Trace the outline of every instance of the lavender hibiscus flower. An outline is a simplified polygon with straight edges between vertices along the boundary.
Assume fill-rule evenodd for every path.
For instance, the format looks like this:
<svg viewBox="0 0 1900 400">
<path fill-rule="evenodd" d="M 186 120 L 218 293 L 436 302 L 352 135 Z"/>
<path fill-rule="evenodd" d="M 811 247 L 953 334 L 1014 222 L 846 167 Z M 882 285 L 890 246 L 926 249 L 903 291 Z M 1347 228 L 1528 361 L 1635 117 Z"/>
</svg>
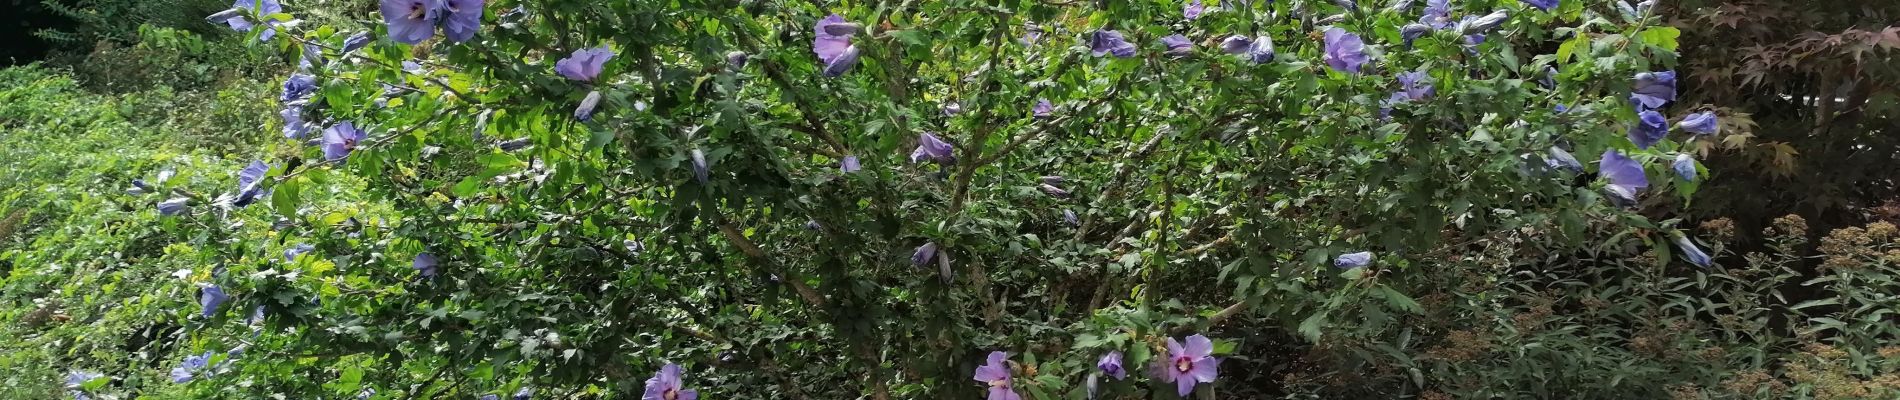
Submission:
<svg viewBox="0 0 1900 400">
<path fill-rule="evenodd" d="M 1684 153 L 1677 155 L 1673 161 L 1671 167 L 1674 172 L 1685 181 L 1692 182 L 1696 181 L 1698 173 L 1694 158 L 1688 154 Z"/>
<path fill-rule="evenodd" d="M 358 129 L 352 122 L 345 121 L 324 130 L 322 141 L 322 146 L 326 159 L 330 161 L 337 161 L 345 158 L 367 137 L 366 133 Z"/>
<path fill-rule="evenodd" d="M 862 28 L 858 25 L 846 22 L 840 15 L 832 14 L 818 21 L 814 27 L 815 35 L 812 49 L 824 66 L 822 74 L 828 77 L 840 76 L 856 65 L 860 54 L 859 49 L 851 43 L 851 38 Z"/>
<path fill-rule="evenodd" d="M 1635 82 L 1632 89 L 1631 98 L 1643 108 L 1652 109 L 1659 108 L 1676 98 L 1676 75 L 1674 71 L 1661 71 L 1640 73 L 1634 76 Z"/>
<path fill-rule="evenodd" d="M 1162 37 L 1160 41 L 1167 49 L 1163 54 L 1173 57 L 1183 57 L 1192 53 L 1193 46 L 1190 40 L 1184 36 L 1179 34 Z"/>
<path fill-rule="evenodd" d="M 1644 171 L 1640 164 L 1614 149 L 1609 149 L 1603 153 L 1600 163 L 1600 174 L 1608 180 L 1605 190 L 1610 196 L 1613 203 L 1626 207 L 1635 205 L 1637 200 L 1637 194 L 1649 185 Z"/>
<path fill-rule="evenodd" d="M 436 23 L 442 13 L 440 0 L 381 0 L 380 9 L 392 40 L 407 44 L 416 44 L 428 39 L 434 35 Z"/>
<path fill-rule="evenodd" d="M 1668 132 L 1667 118 L 1657 112 L 1652 110 L 1644 110 L 1639 113 L 1639 121 L 1629 129 L 1627 135 L 1630 141 L 1642 149 L 1647 149 L 1664 138 Z"/>
<path fill-rule="evenodd" d="M 1098 57 L 1110 54 L 1119 58 L 1132 58 L 1136 53 L 1135 45 L 1128 43 L 1120 32 L 1104 29 L 1094 31 L 1091 37 L 1090 46 L 1092 54 Z"/>
<path fill-rule="evenodd" d="M 565 77 L 572 80 L 587 82 L 594 82 L 603 71 L 605 65 L 615 54 L 608 46 L 601 46 L 596 48 L 575 50 L 569 57 L 557 61 L 555 68 L 556 72 Z"/>
<path fill-rule="evenodd" d="M 201 315 L 206 318 L 210 317 L 218 311 L 222 304 L 229 300 L 229 296 L 219 287 L 215 285 L 205 284 L 200 287 L 201 291 L 199 300 L 201 307 Z"/>
<path fill-rule="evenodd" d="M 1686 258 L 1693 264 L 1702 267 L 1708 267 L 1712 265 L 1712 260 L 1710 256 L 1701 249 L 1688 237 L 1677 232 L 1674 236 L 1674 243 L 1683 253 Z"/>
<path fill-rule="evenodd" d="M 1343 268 L 1347 269 L 1363 267 L 1369 265 L 1372 261 L 1374 255 L 1370 252 L 1360 252 L 1345 254 L 1339 256 L 1335 259 L 1334 266 L 1338 268 Z"/>
<path fill-rule="evenodd" d="M 661 368 L 654 376 L 646 381 L 642 400 L 698 400 L 698 394 L 696 390 L 683 388 L 683 371 L 679 365 L 668 363 Z"/>
<path fill-rule="evenodd" d="M 1205 11 L 1205 6 L 1202 0 L 1190 0 L 1183 5 L 1183 17 L 1189 20 L 1194 20 L 1199 18 Z"/>
<path fill-rule="evenodd" d="M 278 0 L 236 0 L 231 11 L 239 9 L 246 9 L 251 10 L 253 14 L 260 17 L 283 12 Z M 233 30 L 240 32 L 247 32 L 255 27 L 255 23 L 234 12 L 219 19 Z M 275 27 L 279 22 L 275 20 L 266 21 L 266 26 L 259 36 L 259 41 L 268 40 L 275 36 Z"/>
<path fill-rule="evenodd" d="M 1010 368 L 1007 364 L 1008 353 L 1000 351 L 994 351 L 988 354 L 985 364 L 977 368 L 973 376 L 974 380 L 988 386 L 986 400 L 1021 400 L 1021 396 L 1014 391 Z"/>
<path fill-rule="evenodd" d="M 436 0 L 440 2 L 442 31 L 446 39 L 458 43 L 469 41 L 479 31 L 481 19 L 484 11 L 484 0 Z"/>
<path fill-rule="evenodd" d="M 956 160 L 953 147 L 948 143 L 942 140 L 935 135 L 928 132 L 919 135 L 918 146 L 911 154 L 910 159 L 912 163 L 922 162 L 927 160 L 935 162 L 941 165 L 955 164 Z"/>
<path fill-rule="evenodd" d="M 1161 379 L 1165 382 L 1176 383 L 1178 396 L 1186 397 L 1192 392 L 1197 383 L 1212 383 L 1217 379 L 1218 359 L 1212 356 L 1213 346 L 1211 340 L 1201 335 L 1197 334 L 1186 338 L 1186 346 L 1172 338 L 1168 338 L 1167 343 L 1168 355 L 1161 362 Z"/>
<path fill-rule="evenodd" d="M 1105 375 L 1113 377 L 1117 380 L 1125 380 L 1127 372 L 1123 367 L 1122 362 L 1123 354 L 1119 351 L 1111 351 L 1099 359 L 1097 365 L 1098 369 Z"/>
<path fill-rule="evenodd" d="M 1718 120 L 1714 112 L 1704 111 L 1689 115 L 1680 122 L 1678 126 L 1691 133 L 1699 135 L 1716 133 L 1719 128 Z"/>
<path fill-rule="evenodd" d="M 1365 53 L 1365 45 L 1361 38 L 1340 28 L 1334 27 L 1327 30 L 1324 35 L 1325 53 L 1324 60 L 1334 70 L 1347 73 L 1355 74 L 1359 73 L 1363 65 L 1369 61 L 1369 57 Z"/>
</svg>

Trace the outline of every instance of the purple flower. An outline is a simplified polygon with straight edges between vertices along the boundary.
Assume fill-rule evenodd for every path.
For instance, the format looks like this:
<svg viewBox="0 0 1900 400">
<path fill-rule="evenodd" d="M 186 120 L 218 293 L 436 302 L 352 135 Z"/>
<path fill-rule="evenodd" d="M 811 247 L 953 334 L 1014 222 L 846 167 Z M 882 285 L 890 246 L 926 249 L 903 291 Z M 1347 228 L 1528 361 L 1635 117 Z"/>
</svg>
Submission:
<svg viewBox="0 0 1900 400">
<path fill-rule="evenodd" d="M 556 72 L 568 79 L 587 82 L 591 82 L 599 77 L 607 61 L 616 55 L 608 46 L 601 46 L 596 48 L 575 50 L 569 57 L 557 61 L 555 68 Z"/>
<path fill-rule="evenodd" d="M 161 216 L 174 216 L 183 213 L 187 208 L 188 198 L 179 197 L 170 199 L 157 203 L 157 210 Z"/>
<path fill-rule="evenodd" d="M 1422 16 L 1419 22 L 1429 26 L 1435 29 L 1445 29 L 1451 25 L 1449 0 L 1428 0 Z"/>
<path fill-rule="evenodd" d="M 977 367 L 972 378 L 988 387 L 986 400 L 1021 400 L 1020 396 L 1014 392 L 1010 368 L 1007 364 L 1008 353 L 1000 351 L 994 351 L 988 354 L 985 365 Z"/>
<path fill-rule="evenodd" d="M 860 54 L 860 50 L 855 45 L 847 47 L 842 53 L 827 61 L 822 74 L 827 77 L 835 77 L 840 76 L 852 69 L 858 62 Z"/>
<path fill-rule="evenodd" d="M 1481 35 L 1494 29 L 1500 25 L 1508 19 L 1509 15 L 1506 10 L 1497 10 L 1483 16 L 1467 16 L 1458 23 L 1457 30 L 1464 35 Z"/>
<path fill-rule="evenodd" d="M 1682 153 L 1677 155 L 1672 164 L 1673 171 L 1684 180 L 1690 182 L 1696 181 L 1698 172 L 1696 166 L 1695 160 L 1688 154 Z"/>
<path fill-rule="evenodd" d="M 1122 353 L 1119 351 L 1111 351 L 1100 358 L 1097 364 L 1098 369 L 1105 375 L 1113 377 L 1118 380 L 1122 380 L 1126 378 L 1126 371 L 1122 365 Z"/>
<path fill-rule="evenodd" d="M 1547 89 L 1553 89 L 1557 86 L 1556 78 L 1559 72 L 1554 66 L 1547 65 L 1545 69 L 1544 74 L 1539 81 L 1539 85 Z"/>
<path fill-rule="evenodd" d="M 141 179 L 134 179 L 130 181 L 132 188 L 127 190 L 127 193 L 133 195 L 142 195 L 147 193 L 151 193 L 157 191 L 154 187 L 145 182 Z"/>
<path fill-rule="evenodd" d="M 823 226 L 818 221 L 814 220 L 809 220 L 803 225 L 807 230 L 816 231 L 822 230 Z"/>
<path fill-rule="evenodd" d="M 254 15 L 261 17 L 282 12 L 281 6 L 277 0 L 236 0 L 233 6 L 233 10 L 240 8 L 252 10 Z M 234 30 L 241 32 L 247 32 L 253 28 L 255 24 L 242 16 L 234 14 L 228 18 L 222 21 Z M 273 27 L 279 23 L 274 20 L 266 22 L 267 27 L 259 35 L 259 40 L 267 40 L 273 37 L 275 32 Z"/>
<path fill-rule="evenodd" d="M 88 382 L 105 377 L 106 376 L 98 372 L 76 370 L 69 373 L 65 382 L 67 389 L 78 390 Z"/>
<path fill-rule="evenodd" d="M 380 7 L 391 39 L 404 44 L 416 44 L 428 39 L 434 35 L 436 21 L 440 16 L 442 4 L 438 0 L 380 0 Z"/>
<path fill-rule="evenodd" d="M 1428 73 L 1424 71 L 1415 71 L 1398 74 L 1397 80 L 1400 85 L 1400 92 L 1407 100 L 1418 101 L 1428 99 L 1435 95 L 1435 88 L 1431 79 Z"/>
<path fill-rule="evenodd" d="M 1181 57 L 1186 56 L 1192 53 L 1193 47 L 1191 41 L 1183 35 L 1176 34 L 1161 38 L 1160 41 L 1167 49 L 1163 54 L 1174 57 Z"/>
<path fill-rule="evenodd" d="M 299 62 L 299 71 L 306 71 L 314 65 L 320 65 L 324 63 L 321 48 L 311 43 L 307 43 L 302 46 L 301 56 Z"/>
<path fill-rule="evenodd" d="M 346 38 L 341 49 L 341 52 L 346 53 L 353 51 L 366 45 L 370 42 L 371 37 L 369 32 L 360 32 Z"/>
<path fill-rule="evenodd" d="M 860 51 L 849 41 L 859 29 L 858 25 L 847 23 L 840 15 L 832 14 L 814 24 L 814 33 L 813 50 L 825 67 L 823 72 L 825 76 L 834 77 L 841 75 L 855 65 Z"/>
<path fill-rule="evenodd" d="M 950 101 L 952 102 L 947 102 L 939 109 L 944 116 L 954 116 L 962 113 L 963 109 L 958 102 Z"/>
<path fill-rule="evenodd" d="M 1274 46 L 1270 37 L 1266 35 L 1261 35 L 1254 39 L 1247 51 L 1247 56 L 1249 60 L 1255 64 L 1263 64 L 1273 61 L 1275 57 L 1275 53 Z M 1358 40 L 1355 35 L 1353 40 Z"/>
<path fill-rule="evenodd" d="M 243 207 L 253 203 L 260 194 L 262 179 L 271 167 L 258 160 L 254 160 L 238 172 L 238 188 L 235 196 L 231 202 L 231 206 Z"/>
<path fill-rule="evenodd" d="M 299 244 L 287 249 L 283 252 L 284 258 L 286 262 L 294 262 L 298 255 L 312 251 L 316 248 L 312 245 L 308 244 Z"/>
<path fill-rule="evenodd" d="M 317 88 L 317 84 L 316 77 L 308 74 L 297 73 L 292 75 L 282 84 L 282 92 L 280 95 L 280 102 L 289 103 L 306 97 L 314 93 Z"/>
<path fill-rule="evenodd" d="M 453 42 L 459 43 L 468 41 L 479 31 L 481 21 L 484 11 L 484 0 L 438 0 L 444 13 L 441 19 L 442 28 L 445 38 Z"/>
<path fill-rule="evenodd" d="M 1205 6 L 1201 0 L 1190 0 L 1183 6 L 1183 14 L 1186 19 L 1193 20 L 1201 16 L 1205 10 Z"/>
<path fill-rule="evenodd" d="M 1582 164 L 1570 153 L 1557 146 L 1552 146 L 1547 153 L 1546 161 L 1549 167 L 1562 170 L 1567 170 L 1576 173 L 1582 172 L 1583 168 Z"/>
<path fill-rule="evenodd" d="M 1558 104 L 1552 107 L 1555 113 L 1561 114 L 1566 113 L 1570 111 L 1569 107 L 1563 104 Z"/>
<path fill-rule="evenodd" d="M 1051 102 L 1046 99 L 1039 98 L 1036 103 L 1032 108 L 1032 115 L 1036 118 L 1047 118 L 1053 115 L 1054 108 Z"/>
<path fill-rule="evenodd" d="M 1365 45 L 1359 36 L 1348 32 L 1343 29 L 1335 27 L 1327 30 L 1324 35 L 1325 51 L 1324 61 L 1333 69 L 1337 71 L 1355 74 L 1359 73 L 1362 65 L 1368 61 L 1368 57 L 1365 53 Z"/>
<path fill-rule="evenodd" d="M 589 121 L 596 110 L 602 98 L 602 94 L 598 91 L 590 91 L 576 108 L 573 115 L 577 120 L 584 121 Z"/>
<path fill-rule="evenodd" d="M 918 147 L 910 154 L 911 163 L 915 163 L 928 160 L 944 165 L 954 164 L 956 160 L 953 147 L 933 134 L 925 132 L 920 135 Z"/>
<path fill-rule="evenodd" d="M 691 160 L 693 173 L 696 180 L 703 185 L 708 183 L 710 170 L 703 152 L 699 149 L 694 149 L 690 150 L 689 155 Z"/>
<path fill-rule="evenodd" d="M 1361 252 L 1351 253 L 1340 255 L 1335 259 L 1334 266 L 1338 268 L 1347 268 L 1347 269 L 1364 267 L 1370 264 L 1374 255 L 1370 252 Z"/>
<path fill-rule="evenodd" d="M 283 138 L 304 138 L 304 135 L 310 135 L 310 129 L 315 129 L 314 125 L 308 121 L 304 121 L 304 104 L 301 102 L 293 102 L 293 104 L 286 104 L 277 114 L 277 118 L 283 118 L 283 129 L 278 129 L 283 132 Z"/>
<path fill-rule="evenodd" d="M 205 18 L 207 22 L 215 24 L 225 24 L 235 18 L 240 18 L 242 11 L 240 8 L 234 7 L 235 8 L 226 9 L 210 15 Z M 250 23 L 245 20 L 246 25 Z"/>
<path fill-rule="evenodd" d="M 1252 40 L 1242 35 L 1232 35 L 1223 40 L 1221 45 L 1224 52 L 1230 54 L 1239 55 L 1246 54 L 1253 45 Z"/>
<path fill-rule="evenodd" d="M 496 145 L 502 150 L 511 152 L 523 149 L 531 145 L 531 138 L 525 137 L 501 142 Z"/>
<path fill-rule="evenodd" d="M 348 156 L 359 144 L 362 140 L 366 139 L 366 134 L 349 121 L 343 121 L 324 130 L 322 140 L 322 148 L 327 160 L 332 161 L 340 160 Z"/>
<path fill-rule="evenodd" d="M 1534 7 L 1547 12 L 1559 6 L 1561 0 L 1521 0 L 1521 2 L 1532 7 Z"/>
<path fill-rule="evenodd" d="M 1631 98 L 1643 108 L 1652 109 L 1659 108 L 1676 98 L 1676 75 L 1674 71 L 1663 71 L 1659 72 L 1646 72 L 1635 75 Z"/>
<path fill-rule="evenodd" d="M 1667 118 L 1654 110 L 1644 110 L 1639 113 L 1639 122 L 1628 130 L 1628 138 L 1641 149 L 1647 149 L 1665 137 L 1668 132 Z"/>
<path fill-rule="evenodd" d="M 1636 204 L 1636 196 L 1640 191 L 1648 186 L 1647 178 L 1641 165 L 1615 149 L 1609 149 L 1603 153 L 1600 163 L 1600 174 L 1608 179 L 1608 183 L 1605 189 L 1610 195 L 1613 202 L 1620 206 L 1630 206 Z"/>
<path fill-rule="evenodd" d="M 821 24 L 820 28 L 822 34 L 833 36 L 848 37 L 853 36 L 862 30 L 862 25 L 855 23 L 835 21 L 830 23 Z"/>
<path fill-rule="evenodd" d="M 1043 183 L 1053 185 L 1064 183 L 1066 181 L 1065 177 L 1058 175 L 1051 175 L 1047 176 L 1042 176 L 1038 179 Z"/>
<path fill-rule="evenodd" d="M 208 318 L 217 312 L 220 306 L 230 298 L 220 287 L 213 285 L 206 284 L 201 286 L 201 295 L 199 299 L 202 308 L 201 312 L 202 316 Z"/>
<path fill-rule="evenodd" d="M 744 51 L 735 51 L 727 52 L 726 57 L 729 68 L 733 71 L 737 71 L 743 69 L 747 62 L 749 57 Z"/>
<path fill-rule="evenodd" d="M 1079 227 L 1080 223 L 1079 219 L 1075 213 L 1071 210 L 1065 209 L 1062 214 L 1064 223 L 1072 227 Z"/>
<path fill-rule="evenodd" d="M 512 400 L 530 400 L 533 392 L 531 388 L 523 387 L 513 394 Z"/>
<path fill-rule="evenodd" d="M 1712 265 L 1712 260 L 1710 256 L 1693 243 L 1691 239 L 1684 235 L 1677 233 L 1674 239 L 1675 245 L 1683 252 L 1685 257 L 1692 263 L 1701 267 L 1708 267 Z"/>
<path fill-rule="evenodd" d="M 1038 42 L 1043 32 L 1041 27 L 1031 22 L 1026 22 L 1024 36 L 1019 41 L 1026 46 L 1031 46 Z"/>
<path fill-rule="evenodd" d="M 1405 47 L 1411 48 L 1415 40 L 1424 36 L 1430 33 L 1432 29 L 1431 27 L 1420 23 L 1411 23 L 1402 27 L 1401 34 Z"/>
<path fill-rule="evenodd" d="M 203 369 L 208 365 L 208 361 L 213 353 L 208 351 L 201 355 L 190 355 L 185 358 L 178 367 L 171 370 L 170 377 L 174 383 L 185 383 L 193 380 L 196 371 Z"/>
<path fill-rule="evenodd" d="M 921 268 L 925 268 L 936 256 L 938 249 L 938 245 L 933 242 L 928 242 L 916 248 L 911 258 L 914 267 Z"/>
<path fill-rule="evenodd" d="M 1101 29 L 1094 32 L 1091 37 L 1090 46 L 1093 55 L 1099 57 L 1112 53 L 1116 58 L 1129 58 L 1134 56 L 1136 52 L 1136 47 L 1126 41 L 1122 34 L 1116 31 Z"/>
<path fill-rule="evenodd" d="M 1213 349 L 1211 340 L 1198 334 L 1186 338 L 1186 346 L 1170 337 L 1167 344 L 1168 354 L 1166 359 L 1161 360 L 1162 380 L 1176 384 L 1179 396 L 1186 397 L 1192 392 L 1197 382 L 1211 383 L 1217 378 L 1218 359 L 1211 356 Z"/>
<path fill-rule="evenodd" d="M 697 400 L 698 396 L 696 390 L 683 388 L 681 367 L 675 364 L 668 363 L 651 378 L 646 381 L 645 389 L 642 400 Z"/>
<path fill-rule="evenodd" d="M 500 400 L 499 395 L 493 394 L 486 394 L 478 398 L 478 400 Z"/>
<path fill-rule="evenodd" d="M 437 274 L 437 269 L 438 261 L 436 257 L 430 253 L 423 252 L 416 255 L 412 262 L 412 268 L 420 272 L 423 277 L 435 277 Z"/>
<path fill-rule="evenodd" d="M 1712 134 L 1717 132 L 1719 128 L 1718 120 L 1714 112 L 1704 111 L 1688 115 L 1677 125 L 1685 130 L 1694 134 Z"/>
<path fill-rule="evenodd" d="M 853 173 L 861 170 L 860 160 L 855 155 L 847 155 L 840 161 L 840 171 L 843 173 Z"/>
<path fill-rule="evenodd" d="M 1070 197 L 1071 193 L 1063 189 L 1050 184 L 1039 184 L 1039 189 L 1044 193 L 1050 196 L 1065 199 Z"/>
</svg>

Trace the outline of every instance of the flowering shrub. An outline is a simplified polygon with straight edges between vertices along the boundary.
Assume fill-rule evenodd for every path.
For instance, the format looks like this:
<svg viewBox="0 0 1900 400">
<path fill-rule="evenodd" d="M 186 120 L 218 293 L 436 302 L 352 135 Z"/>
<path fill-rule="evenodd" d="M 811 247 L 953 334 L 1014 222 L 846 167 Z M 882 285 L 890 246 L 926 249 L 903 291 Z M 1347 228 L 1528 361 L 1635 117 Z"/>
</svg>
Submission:
<svg viewBox="0 0 1900 400">
<path fill-rule="evenodd" d="M 295 6 L 241 1 L 211 22 L 244 30 L 243 40 L 280 53 L 287 73 L 272 94 L 271 139 L 216 166 L 157 157 L 114 172 L 78 211 L 124 207 L 103 217 L 150 232 L 139 274 L 100 268 L 103 258 L 8 249 L 13 264 L 35 266 L 6 280 L 9 306 L 55 297 L 80 320 L 121 312 L 143 342 L 66 344 L 86 327 L 9 327 L 65 351 L 14 355 L 3 362 L 61 365 L 38 383 L 77 397 L 95 396 L 444 398 L 484 396 L 677 399 L 712 398 L 1259 398 L 1303 393 L 1349 397 L 1615 395 L 1715 387 L 1728 371 L 1663 375 L 1727 356 L 1694 345 L 1699 304 L 1674 288 L 1689 282 L 1756 301 L 1771 299 L 1746 280 L 1721 280 L 1712 252 L 1668 215 L 1706 179 L 1685 145 L 1719 138 L 1717 116 L 1674 109 L 1676 28 L 1661 26 L 1647 3 L 1528 1 L 1006 3 L 973 1 L 860 4 L 445 1 L 383 0 L 375 10 L 329 10 L 373 25 L 367 32 L 298 20 Z M 137 307 L 118 311 L 73 291 L 134 281 Z M 42 235 L 30 248 L 55 248 L 76 236 Z M 59 282 L 55 263 L 87 271 Z M 59 161 L 22 158 L 39 170 Z"/>
</svg>

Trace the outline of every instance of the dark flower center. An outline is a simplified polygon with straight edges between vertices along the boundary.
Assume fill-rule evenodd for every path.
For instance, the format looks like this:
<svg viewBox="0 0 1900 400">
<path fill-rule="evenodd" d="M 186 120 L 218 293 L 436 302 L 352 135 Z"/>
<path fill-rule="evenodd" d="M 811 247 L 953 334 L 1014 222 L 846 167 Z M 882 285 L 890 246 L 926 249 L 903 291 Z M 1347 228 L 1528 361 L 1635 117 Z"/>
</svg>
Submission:
<svg viewBox="0 0 1900 400">
<path fill-rule="evenodd" d="M 996 387 L 1007 388 L 1011 385 L 1009 379 L 999 379 L 990 381 L 989 384 L 992 387 Z"/>
<path fill-rule="evenodd" d="M 676 400 L 679 396 L 677 388 L 668 388 L 663 394 L 663 398 L 666 400 Z"/>
<path fill-rule="evenodd" d="M 1180 372 L 1188 372 L 1192 369 L 1192 365 L 1191 361 L 1189 357 L 1177 357 L 1175 363 L 1175 368 Z"/>
<path fill-rule="evenodd" d="M 426 10 L 423 2 L 412 2 L 411 11 L 406 18 L 419 20 L 423 18 Z"/>
</svg>

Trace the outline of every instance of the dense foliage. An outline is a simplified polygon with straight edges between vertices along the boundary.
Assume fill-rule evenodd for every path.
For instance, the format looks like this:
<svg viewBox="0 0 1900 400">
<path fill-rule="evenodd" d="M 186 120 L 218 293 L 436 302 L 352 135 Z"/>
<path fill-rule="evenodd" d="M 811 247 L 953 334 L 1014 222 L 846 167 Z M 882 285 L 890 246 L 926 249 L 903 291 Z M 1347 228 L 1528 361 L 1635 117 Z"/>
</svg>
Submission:
<svg viewBox="0 0 1900 400">
<path fill-rule="evenodd" d="M 103 47 L 76 69 L 89 85 L 38 66 L 0 70 L 0 213 L 0 369 L 0 398 L 470 398 L 486 395 L 543 398 L 1034 398 L 1888 398 L 1900 393 L 1892 293 L 1900 287 L 1900 232 L 1884 221 L 1830 232 L 1815 245 L 1801 216 L 1743 228 L 1728 218 L 1689 223 L 1680 217 L 1719 173 L 1698 162 L 1759 138 L 1737 92 L 1709 88 L 1711 61 L 1678 41 L 1720 11 L 1599 1 L 1073 2 L 942 1 L 870 3 L 385 0 L 377 6 L 240 1 L 210 22 L 240 32 L 221 38 L 147 24 L 130 45 Z M 1865 121 L 1879 99 L 1870 93 L 1827 115 Z M 1742 255 L 1724 243 L 1759 231 L 1763 245 Z M 1868 57 L 1891 57 L 1885 29 L 1872 36 Z M 1892 86 L 1853 79 L 1890 98 Z"/>
</svg>

